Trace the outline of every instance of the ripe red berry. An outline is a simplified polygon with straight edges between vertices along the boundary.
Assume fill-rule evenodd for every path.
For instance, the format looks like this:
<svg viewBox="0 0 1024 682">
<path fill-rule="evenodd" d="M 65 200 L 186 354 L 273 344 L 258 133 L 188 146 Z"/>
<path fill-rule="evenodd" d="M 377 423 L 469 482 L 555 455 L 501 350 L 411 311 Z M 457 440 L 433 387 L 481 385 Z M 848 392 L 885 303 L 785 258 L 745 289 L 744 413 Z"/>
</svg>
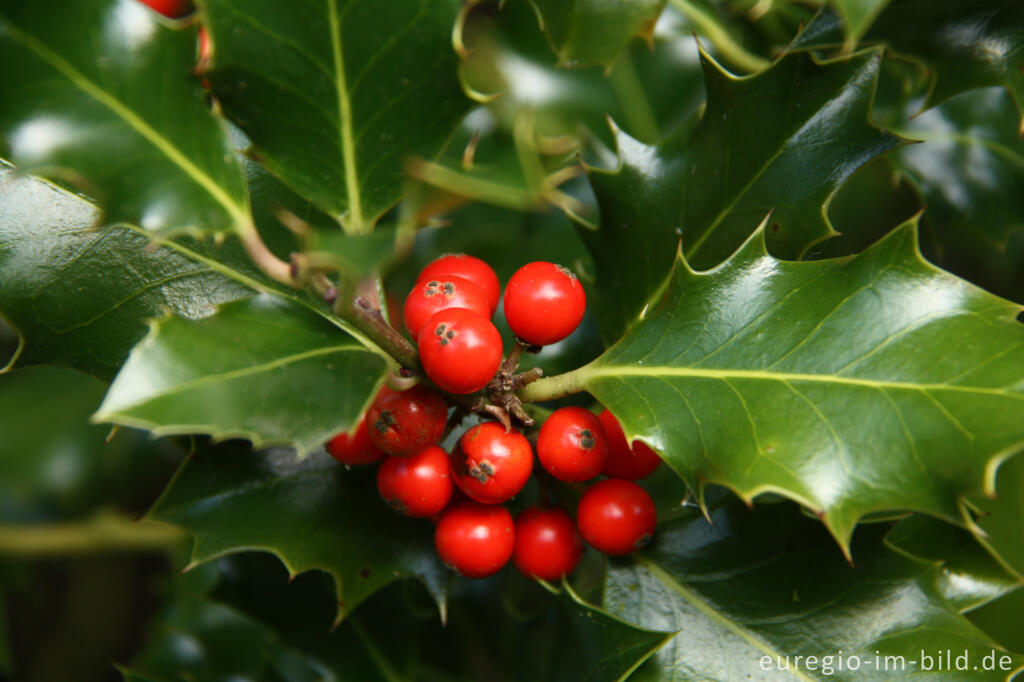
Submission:
<svg viewBox="0 0 1024 682">
<path fill-rule="evenodd" d="M 564 481 L 575 482 L 588 480 L 599 474 L 605 466 L 608 453 L 607 439 L 600 420 L 592 413 L 580 407 L 564 407 L 553 412 L 543 424 L 537 439 L 537 456 L 544 468 L 556 478 Z"/>
<path fill-rule="evenodd" d="M 451 455 L 451 467 L 457 485 L 469 497 L 479 502 L 492 504 L 505 501 L 517 494 L 525 485 L 532 471 L 533 457 L 529 441 L 520 433 L 514 430 L 507 432 L 503 426 L 495 422 L 484 422 L 466 431 L 460 439 Z"/>
<path fill-rule="evenodd" d="M 447 453 L 435 445 L 428 447 L 411 457 L 388 457 L 381 465 L 377 473 L 377 484 L 380 495 L 390 506 L 403 515 L 416 518 L 428 517 L 441 511 L 448 504 L 454 488 L 451 478 Z"/>
<path fill-rule="evenodd" d="M 463 575 L 472 578 L 481 578 L 494 574 L 506 564 L 512 555 L 515 542 L 514 523 L 511 515 L 505 507 L 500 505 L 487 505 L 469 501 L 448 508 L 442 515 L 435 529 L 435 545 L 438 555 L 444 563 Z"/>
<path fill-rule="evenodd" d="M 476 284 L 460 277 L 449 276 L 444 278 L 419 280 L 406 298 L 403 310 L 404 323 L 411 336 L 416 340 L 426 322 L 437 312 L 454 308 L 471 310 L 485 319 L 490 318 L 490 309 L 486 296 Z"/>
<path fill-rule="evenodd" d="M 422 386 L 416 386 L 404 391 L 394 391 L 384 385 L 367 412 L 366 418 L 371 439 L 376 445 L 389 454 L 401 457 L 412 456 L 438 440 L 443 433 L 447 419 L 447 407 L 443 398 L 437 393 Z"/>
<path fill-rule="evenodd" d="M 604 428 L 608 441 L 608 457 L 602 472 L 607 476 L 632 480 L 638 480 L 646 477 L 653 473 L 661 463 L 661 459 L 656 452 L 644 443 L 636 441 L 631 445 L 627 443 L 622 427 L 616 417 L 609 410 L 604 410 L 599 415 L 600 422 Z"/>
<path fill-rule="evenodd" d="M 652 500 L 645 490 L 633 482 L 619 479 L 607 479 L 591 485 L 584 493 L 577 506 L 577 524 L 584 539 L 597 550 L 610 555 L 628 554 L 645 546 L 653 535 L 657 521 L 656 509 Z"/>
<path fill-rule="evenodd" d="M 458 394 L 472 393 L 486 386 L 494 376 L 501 364 L 502 346 L 500 334 L 490 321 L 473 311 L 459 308 L 453 308 L 438 312 L 429 319 L 421 331 L 418 341 L 419 357 L 425 371 L 432 381 L 444 390 Z"/>
<path fill-rule="evenodd" d="M 417 281 L 433 279 L 441 279 L 451 276 L 460 277 L 476 284 L 486 297 L 492 316 L 496 309 L 500 298 L 500 283 L 494 271 L 487 263 L 482 260 L 466 254 L 449 254 L 441 257 L 428 264 L 419 274 Z"/>
<path fill-rule="evenodd" d="M 374 463 L 385 457 L 386 453 L 375 445 L 371 440 L 365 419 L 361 418 L 354 434 L 350 435 L 346 432 L 342 432 L 331 439 L 326 446 L 328 453 L 338 461 L 347 465 L 358 465 Z"/>
<path fill-rule="evenodd" d="M 570 574 L 578 564 L 583 551 L 583 541 L 568 513 L 559 508 L 548 508 L 532 507 L 522 511 L 516 519 L 515 532 L 514 562 L 518 569 L 526 575 L 550 581 L 557 580 L 562 576 Z"/>
<path fill-rule="evenodd" d="M 188 0 L 139 0 L 144 4 L 156 11 L 170 18 L 176 18 L 184 16 L 192 11 L 192 3 Z"/>
<path fill-rule="evenodd" d="M 582 286 L 573 272 L 562 266 L 546 262 L 533 262 L 522 267 L 510 279 L 505 288 L 504 309 L 506 320 L 514 334 L 527 343 L 540 346 L 554 343 L 567 337 L 576 329 L 582 319 L 586 305 L 585 293 Z"/>
</svg>

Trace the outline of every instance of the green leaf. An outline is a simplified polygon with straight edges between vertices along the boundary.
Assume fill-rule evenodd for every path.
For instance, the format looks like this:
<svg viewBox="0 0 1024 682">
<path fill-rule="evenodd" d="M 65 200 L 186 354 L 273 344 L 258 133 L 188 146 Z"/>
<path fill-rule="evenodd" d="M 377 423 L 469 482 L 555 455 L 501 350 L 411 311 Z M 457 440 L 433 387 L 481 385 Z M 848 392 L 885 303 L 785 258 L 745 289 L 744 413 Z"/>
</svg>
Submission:
<svg viewBox="0 0 1024 682">
<path fill-rule="evenodd" d="M 562 66 L 611 65 L 634 37 L 641 37 L 650 41 L 654 31 L 655 24 L 667 0 L 633 0 L 629 2 L 604 2 L 600 0 L 574 0 L 570 3 L 559 0 L 530 0 L 552 47 Z"/>
<path fill-rule="evenodd" d="M 962 612 L 999 598 L 1024 585 L 1024 579 L 983 546 L 981 539 L 968 531 L 920 514 L 916 514 L 896 525 L 886 538 L 886 542 L 895 549 L 913 557 L 940 565 L 941 569 L 937 579 L 937 585 L 944 598 Z"/>
<path fill-rule="evenodd" d="M 521 393 L 532 400 L 584 388 L 619 417 L 628 436 L 651 444 L 695 491 L 708 482 L 724 484 L 746 499 L 770 490 L 799 501 L 817 513 L 844 548 L 858 519 L 872 511 L 915 509 L 963 523 L 962 496 L 992 490 L 994 466 L 1024 445 L 1024 327 L 1015 319 L 1022 309 L 926 263 L 917 251 L 915 226 L 908 223 L 855 258 L 807 262 L 783 262 L 767 254 L 761 227 L 736 254 L 716 269 L 698 273 L 680 258 L 662 296 L 620 342 L 590 364 L 566 375 L 534 382 Z"/>
<path fill-rule="evenodd" d="M 23 343 L 11 364 L 63 363 L 105 379 L 112 377 L 146 329 L 144 320 L 170 311 L 190 319 L 211 315 L 219 304 L 252 295 L 256 276 L 237 242 L 230 241 L 222 247 L 191 241 L 197 252 L 185 250 L 189 254 L 203 252 L 235 262 L 234 279 L 223 275 L 224 267 L 212 260 L 187 257 L 173 244 L 156 247 L 145 231 L 124 224 L 96 230 L 97 210 L 92 204 L 44 181 L 20 174 L 0 162 L 0 280 L 0 311 L 20 333 Z"/>
<path fill-rule="evenodd" d="M 750 228 L 774 209 L 768 236 L 769 250 L 783 258 L 799 258 L 810 246 L 834 234 L 826 215 L 828 204 L 846 179 L 872 158 L 899 145 L 900 138 L 871 126 L 868 119 L 881 56 L 878 51 L 865 51 L 844 60 L 820 62 L 808 54 L 791 54 L 777 61 L 765 72 L 738 80 L 703 55 L 708 98 L 706 110 L 685 156 L 682 217 L 684 253 L 694 267 L 710 267 L 722 261 L 749 236 Z"/>
<path fill-rule="evenodd" d="M 435 555 L 429 521 L 407 519 L 394 514 L 377 494 L 373 471 L 348 471 L 321 450 L 300 461 L 290 451 L 278 449 L 255 452 L 242 448 L 223 447 L 198 454 L 186 462 L 148 517 L 179 526 L 195 536 L 192 558 L 194 564 L 240 550 L 261 549 L 277 555 L 292 575 L 316 568 L 329 573 L 336 583 L 339 620 L 377 590 L 401 577 L 415 577 L 423 583 L 443 611 L 449 574 Z"/>
<path fill-rule="evenodd" d="M 304 197 L 357 233 L 364 232 L 401 197 L 403 164 L 410 156 L 434 157 L 471 104 L 461 93 L 456 71 L 457 58 L 451 45 L 451 29 L 460 7 L 458 0 L 395 0 L 384 4 L 362 0 L 319 0 L 307 3 L 253 2 L 246 0 L 207 0 L 201 10 L 214 46 L 213 69 L 207 76 L 227 116 L 248 134 L 263 164 Z"/>
<path fill-rule="evenodd" d="M 0 12 L 0 63 L 7 65 L 0 74 L 0 151 L 22 169 L 76 183 L 103 205 L 108 222 L 129 221 L 155 233 L 230 229 L 249 222 L 245 185 L 224 127 L 204 102 L 200 83 L 189 74 L 195 59 L 196 31 L 173 26 L 140 3 L 117 0 L 84 3 L 73 0 L 51 0 L 47 2 L 6 2 Z"/>
<path fill-rule="evenodd" d="M 973 499 L 972 503 L 982 514 L 977 523 L 987 536 L 983 538 L 984 543 L 1001 558 L 1020 576 L 1024 576 L 1024 457 L 1016 456 L 1002 464 L 998 471 L 995 489 L 997 497 L 989 499 Z"/>
<path fill-rule="evenodd" d="M 1024 300 L 1024 286 L 1020 274 L 1024 269 L 1024 197 L 1020 190 L 1024 183 L 1024 141 L 1016 133 L 1018 113 L 1009 94 L 1000 88 L 986 88 L 964 93 L 911 119 L 897 129 L 900 134 L 924 142 L 902 148 L 891 155 L 892 163 L 918 188 L 927 206 L 922 240 L 925 252 L 934 262 L 994 292 L 1019 301 Z"/>
<path fill-rule="evenodd" d="M 1006 653 L 958 613 L 935 588 L 936 566 L 895 553 L 884 545 L 885 525 L 868 525 L 857 531 L 853 547 L 854 565 L 848 563 L 820 527 L 789 504 L 760 505 L 753 512 L 734 502 L 711 511 L 711 524 L 697 513 L 660 526 L 652 547 L 632 559 L 611 562 L 604 592 L 604 607 L 627 620 L 652 629 L 679 631 L 635 676 L 640 680 L 694 680 L 727 681 L 783 675 L 779 668 L 789 663 L 786 679 L 894 680 L 920 676 L 938 680 L 952 679 L 948 668 L 936 669 L 935 658 L 939 652 L 952 651 L 954 657 L 966 652 L 977 671 L 955 672 L 955 680 L 1005 680 L 1013 674 L 981 671 L 983 657 L 994 652 L 1016 670 L 1024 666 L 1024 656 Z M 932 655 L 932 671 L 926 672 L 922 655 Z"/>
<path fill-rule="evenodd" d="M 846 42 L 847 46 L 851 48 L 855 46 L 881 11 L 889 4 L 890 0 L 829 0 L 844 20 L 844 31 L 847 37 Z"/>
<path fill-rule="evenodd" d="M 116 378 L 93 420 L 145 428 L 158 435 L 204 433 L 219 438 L 248 438 L 258 447 L 267 444 L 291 445 L 304 455 L 336 434 L 353 426 L 382 380 L 387 366 L 383 357 L 365 347 L 341 329 L 303 309 L 268 294 L 224 305 L 215 316 L 198 321 L 173 316 L 154 321 L 148 336 L 134 349 Z"/>
</svg>

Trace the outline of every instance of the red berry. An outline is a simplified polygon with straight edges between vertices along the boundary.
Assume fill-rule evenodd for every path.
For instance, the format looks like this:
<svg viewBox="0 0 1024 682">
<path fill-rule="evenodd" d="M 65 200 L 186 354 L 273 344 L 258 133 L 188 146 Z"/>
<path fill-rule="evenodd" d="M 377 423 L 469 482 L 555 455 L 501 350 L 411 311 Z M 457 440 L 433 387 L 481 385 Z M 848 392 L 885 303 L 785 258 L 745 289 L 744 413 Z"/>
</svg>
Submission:
<svg viewBox="0 0 1024 682">
<path fill-rule="evenodd" d="M 376 445 L 389 454 L 401 457 L 411 456 L 436 442 L 442 435 L 447 419 L 447 409 L 444 399 L 437 393 L 422 386 L 416 386 L 404 391 L 394 391 L 384 386 L 367 412 L 366 418 L 371 439 Z"/>
<path fill-rule="evenodd" d="M 340 462 L 347 465 L 358 465 L 374 463 L 385 457 L 386 453 L 375 445 L 371 440 L 365 419 L 361 418 L 354 434 L 350 436 L 347 432 L 340 433 L 334 437 L 327 443 L 326 448 L 330 455 Z"/>
<path fill-rule="evenodd" d="M 656 452 L 644 443 L 636 441 L 631 446 L 627 442 L 622 427 L 614 415 L 609 410 L 604 410 L 598 416 L 607 436 L 608 442 L 608 457 L 602 473 L 610 477 L 637 480 L 647 477 L 655 471 L 662 461 Z"/>
<path fill-rule="evenodd" d="M 607 439 L 600 421 L 594 414 L 580 407 L 565 407 L 557 410 L 548 417 L 539 433 L 537 443 L 537 455 L 543 467 L 555 477 L 563 481 L 576 482 L 588 480 L 599 474 L 605 465 L 608 453 Z"/>
<path fill-rule="evenodd" d="M 610 555 L 623 555 L 642 548 L 648 543 L 655 529 L 657 521 L 656 510 L 653 502 L 645 490 L 633 482 L 619 479 L 607 479 L 591 485 L 581 497 L 577 509 L 577 524 L 584 539 L 597 550 Z"/>
<path fill-rule="evenodd" d="M 455 308 L 438 312 L 424 325 L 418 340 L 419 357 L 425 371 L 432 381 L 444 390 L 458 394 L 472 393 L 486 386 L 494 376 L 500 366 L 502 355 L 502 344 L 500 335 L 496 328 L 489 320 L 470 310 Z"/>
<path fill-rule="evenodd" d="M 507 432 L 503 426 L 495 422 L 484 422 L 470 429 L 463 434 L 451 455 L 451 467 L 457 486 L 471 498 L 481 503 L 492 504 L 510 499 L 524 487 L 532 471 L 533 459 L 530 443 L 522 434 L 514 430 Z"/>
<path fill-rule="evenodd" d="M 176 18 L 184 16 L 192 11 L 192 3 L 188 0 L 139 0 L 144 4 L 156 11 L 170 18 Z"/>
<path fill-rule="evenodd" d="M 437 312 L 451 308 L 469 309 L 487 320 L 490 316 L 490 309 L 486 296 L 476 284 L 460 277 L 449 276 L 444 278 L 419 280 L 406 298 L 403 310 L 404 323 L 411 336 L 416 340 L 426 322 Z"/>
<path fill-rule="evenodd" d="M 526 575 L 550 581 L 556 580 L 571 573 L 577 565 L 583 552 L 583 541 L 568 513 L 559 508 L 546 508 L 532 507 L 522 511 L 516 519 L 515 532 L 514 562 L 518 569 Z"/>
<path fill-rule="evenodd" d="M 454 488 L 451 478 L 447 455 L 439 446 L 430 446 L 411 457 L 388 457 L 381 465 L 377 473 L 377 484 L 380 495 L 390 506 L 403 515 L 416 518 L 428 517 L 441 511 L 448 504 Z"/>
<path fill-rule="evenodd" d="M 515 542 L 514 523 L 511 515 L 505 507 L 500 505 L 487 505 L 469 501 L 449 508 L 442 515 L 435 529 L 435 545 L 438 555 L 444 563 L 463 575 L 472 578 L 481 578 L 494 574 L 506 564 L 512 555 Z"/>
<path fill-rule="evenodd" d="M 584 289 L 573 272 L 562 266 L 546 262 L 533 262 L 522 267 L 510 279 L 505 288 L 504 309 L 506 320 L 514 334 L 527 343 L 540 346 L 554 343 L 567 337 L 576 329 L 582 319 L 586 305 Z"/>
<path fill-rule="evenodd" d="M 482 260 L 466 254 L 449 254 L 441 257 L 428 264 L 420 273 L 417 282 L 430 279 L 440 279 L 451 276 L 459 277 L 470 281 L 477 285 L 484 294 L 488 302 L 491 315 L 496 310 L 500 296 L 500 283 L 494 271 L 487 263 Z"/>
</svg>

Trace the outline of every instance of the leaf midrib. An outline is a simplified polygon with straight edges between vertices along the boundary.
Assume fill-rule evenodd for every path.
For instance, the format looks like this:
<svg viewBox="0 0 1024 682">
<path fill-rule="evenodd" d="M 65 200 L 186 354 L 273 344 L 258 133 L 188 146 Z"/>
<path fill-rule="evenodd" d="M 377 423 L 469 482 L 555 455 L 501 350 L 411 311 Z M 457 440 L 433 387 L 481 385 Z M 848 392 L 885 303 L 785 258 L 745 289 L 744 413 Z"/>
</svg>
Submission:
<svg viewBox="0 0 1024 682">
<path fill-rule="evenodd" d="M 66 60 L 35 38 L 5 21 L 4 25 L 11 36 L 65 77 L 77 88 L 104 106 L 149 142 L 190 177 L 230 214 L 236 224 L 246 224 L 249 220 L 246 208 L 229 196 L 217 182 L 197 166 L 180 151 L 177 146 L 147 123 L 144 119 L 118 99 L 112 96 L 87 77 Z"/>
<path fill-rule="evenodd" d="M 582 375 L 578 377 L 582 384 L 593 378 L 633 376 L 695 378 L 706 378 L 722 380 L 741 379 L 785 382 L 834 384 L 881 389 L 897 389 L 930 392 L 944 391 L 988 395 L 1024 401 L 1024 395 L 1001 388 L 991 388 L 953 384 L 938 384 L 886 381 L 834 375 L 776 372 L 753 370 L 719 369 L 707 369 L 687 367 L 642 367 L 627 365 L 603 365 L 599 366 L 586 366 L 575 371 Z"/>
<path fill-rule="evenodd" d="M 338 0 L 328 0 L 329 24 L 339 119 L 339 133 L 344 170 L 350 220 L 346 226 L 349 232 L 357 235 L 367 231 L 364 219 L 356 166 L 355 140 L 351 106 L 346 77 L 341 34 L 341 19 L 338 9 Z"/>
</svg>

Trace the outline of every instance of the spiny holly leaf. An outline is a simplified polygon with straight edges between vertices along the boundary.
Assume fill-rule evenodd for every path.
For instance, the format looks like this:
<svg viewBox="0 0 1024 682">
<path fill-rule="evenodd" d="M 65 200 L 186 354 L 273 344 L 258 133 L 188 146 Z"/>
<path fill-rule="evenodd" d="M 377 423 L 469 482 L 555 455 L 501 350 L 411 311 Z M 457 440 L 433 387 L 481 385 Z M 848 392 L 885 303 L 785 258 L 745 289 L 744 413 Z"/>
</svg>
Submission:
<svg viewBox="0 0 1024 682">
<path fill-rule="evenodd" d="M 707 86 L 707 108 L 684 159 L 682 217 L 684 254 L 695 267 L 710 267 L 722 261 L 749 236 L 750 228 L 774 208 L 768 239 L 769 250 L 784 258 L 798 258 L 811 245 L 834 234 L 826 215 L 828 204 L 844 181 L 870 159 L 899 145 L 899 138 L 869 125 L 868 118 L 881 57 L 879 51 L 864 51 L 844 60 L 821 62 L 803 52 L 783 57 L 764 73 L 738 79 L 724 71 L 706 55 L 702 55 Z"/>
<path fill-rule="evenodd" d="M 1016 0 L 892 0 L 863 38 L 865 43 L 884 44 L 896 52 L 924 64 L 931 73 L 931 85 L 922 108 L 935 106 L 962 92 L 976 88 L 997 85 L 1006 88 L 1014 98 L 1017 109 L 1019 130 L 1024 131 L 1024 6 Z M 833 46 L 843 41 L 839 29 L 840 21 L 834 11 L 827 8 L 822 10 L 795 40 L 790 49 L 819 49 Z"/>
<path fill-rule="evenodd" d="M 6 1 L 0 9 L 0 63 L 7 65 L 0 73 L 0 143 L 3 153 L 21 168 L 79 184 L 102 205 L 110 222 L 133 222 L 154 233 L 228 229 L 249 221 L 245 184 L 224 128 L 203 101 L 201 85 L 190 73 L 195 57 L 196 41 L 194 29 L 173 30 L 159 15 L 134 0 L 107 0 L 84 3 L 76 0 Z"/>
<path fill-rule="evenodd" d="M 372 471 L 348 471 L 321 450 L 300 461 L 288 450 L 275 449 L 257 452 L 222 446 L 190 457 L 148 516 L 181 527 L 196 536 L 192 556 L 194 564 L 239 550 L 260 549 L 277 555 L 292 575 L 312 569 L 324 570 L 336 580 L 339 620 L 375 591 L 401 577 L 415 577 L 423 583 L 443 610 L 449 573 L 435 556 L 430 522 L 399 517 L 378 497 Z"/>
<path fill-rule="evenodd" d="M 878 15 L 891 0 L 829 0 L 844 20 L 844 31 L 847 37 L 846 43 L 849 48 L 854 47 L 867 30 Z"/>
<path fill-rule="evenodd" d="M 981 538 L 966 530 L 920 514 L 915 514 L 895 526 L 886 538 L 886 542 L 895 549 L 915 558 L 940 565 L 936 584 L 944 599 L 961 611 L 966 611 L 1003 596 L 1024 585 L 1024 579 L 1002 560 L 982 544 Z"/>
<path fill-rule="evenodd" d="M 965 93 L 908 121 L 899 127 L 900 134 L 923 143 L 905 147 L 890 156 L 893 164 L 917 186 L 927 205 L 925 220 L 930 229 L 921 232 L 925 251 L 936 263 L 997 293 L 1024 302 L 1024 284 L 1020 276 L 1024 266 L 1024 141 L 1017 134 L 1017 110 L 1009 94 L 1000 88 L 986 88 Z"/>
<path fill-rule="evenodd" d="M 94 420 L 145 428 L 159 435 L 204 433 L 219 438 L 248 438 L 258 447 L 264 444 L 291 445 L 303 455 L 339 432 L 351 428 L 383 378 L 387 361 L 340 329 L 309 312 L 268 294 L 224 305 L 215 316 L 198 321 L 171 316 L 153 322 L 148 336 L 134 349 L 113 383 Z"/>
<path fill-rule="evenodd" d="M 601 218 L 600 230 L 582 228 L 578 231 L 594 260 L 598 285 L 594 308 L 603 340 L 609 345 L 620 337 L 629 323 L 637 317 L 644 304 L 662 285 L 675 260 L 675 248 L 682 235 L 682 201 L 683 161 L 676 148 L 688 139 L 686 131 L 679 132 L 674 139 L 656 147 L 645 145 L 615 127 L 619 165 L 614 171 L 588 167 L 588 177 L 596 197 Z"/>
<path fill-rule="evenodd" d="M 201 10 L 214 46 L 213 71 L 207 75 L 226 114 L 249 135 L 263 163 L 295 190 L 329 214 L 344 221 L 350 231 L 365 232 L 402 194 L 402 167 L 409 156 L 435 156 L 470 105 L 459 87 L 456 71 L 457 59 L 451 45 L 451 29 L 460 7 L 458 0 L 395 0 L 384 3 L 362 0 L 319 0 L 296 3 L 242 0 L 207 0 Z"/>
<path fill-rule="evenodd" d="M 235 241 L 218 248 L 192 241 L 195 251 L 182 248 L 192 259 L 171 245 L 155 248 L 148 233 L 127 225 L 93 229 L 99 212 L 92 204 L 44 181 L 18 174 L 0 162 L 0 278 L 0 312 L 20 333 L 23 345 L 13 362 L 19 365 L 63 363 L 105 379 L 112 378 L 132 347 L 145 333 L 144 319 L 171 311 L 183 317 L 200 318 L 212 314 L 218 304 L 253 295 L 252 287 L 240 280 L 256 283 L 252 267 Z M 236 279 L 225 276 L 221 266 L 210 258 L 199 259 L 199 252 L 228 256 L 236 263 Z"/>
<path fill-rule="evenodd" d="M 1017 456 L 1003 464 L 999 469 L 996 485 L 996 499 L 975 499 L 971 502 L 983 515 L 976 521 L 986 535 L 981 540 L 996 554 L 1019 576 L 1024 576 L 1024 457 Z"/>
<path fill-rule="evenodd" d="M 853 547 L 856 564 L 851 567 L 817 524 L 788 503 L 760 505 L 753 511 L 734 503 L 713 510 L 710 523 L 696 514 L 660 526 L 652 547 L 631 560 L 611 562 L 604 591 L 604 607 L 627 620 L 652 629 L 679 631 L 632 679 L 669 681 L 680 680 L 727 681 L 746 679 L 846 679 L 893 680 L 907 677 L 950 680 L 950 670 L 936 668 L 935 657 L 940 651 L 966 652 L 974 669 L 955 673 L 958 680 L 1006 680 L 1024 666 L 1024 656 L 1006 653 L 958 613 L 935 588 L 936 566 L 895 553 L 884 545 L 885 525 L 867 525 L 858 531 Z M 1004 669 L 982 671 L 983 657 L 992 654 Z M 932 655 L 930 673 L 923 655 Z"/>
<path fill-rule="evenodd" d="M 604 2 L 600 0 L 530 0 L 536 11 L 552 48 L 563 66 L 609 65 L 614 62 L 632 39 L 638 36 L 650 40 L 653 34 L 656 21 L 667 0 L 634 0 L 630 2 Z"/>
<path fill-rule="evenodd" d="M 680 257 L 661 297 L 623 339 L 595 361 L 565 376 L 538 381 L 522 391 L 527 398 L 584 388 L 619 417 L 628 436 L 648 442 L 696 490 L 708 482 L 721 483 L 747 499 L 767 490 L 796 499 L 816 512 L 845 549 L 858 518 L 875 511 L 911 508 L 963 523 L 962 496 L 981 490 L 991 495 L 993 467 L 1024 444 L 1024 327 L 1015 319 L 1022 309 L 926 263 L 917 251 L 915 225 L 909 222 L 855 258 L 805 262 L 780 261 L 767 254 L 761 229 L 728 261 L 712 271 L 696 272 Z"/>
</svg>

